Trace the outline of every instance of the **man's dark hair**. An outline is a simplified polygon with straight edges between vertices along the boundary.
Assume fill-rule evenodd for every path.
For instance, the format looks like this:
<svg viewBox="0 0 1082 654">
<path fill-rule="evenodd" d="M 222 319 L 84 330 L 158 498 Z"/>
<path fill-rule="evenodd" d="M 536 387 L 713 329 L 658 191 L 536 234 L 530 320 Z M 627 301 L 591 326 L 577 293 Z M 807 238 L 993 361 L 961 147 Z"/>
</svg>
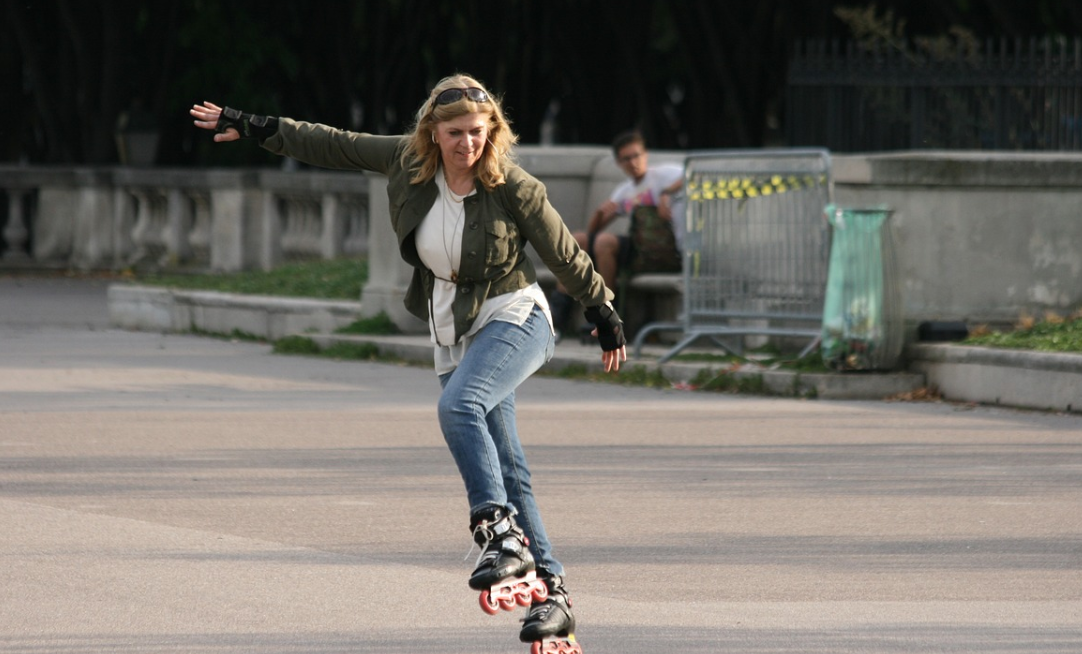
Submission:
<svg viewBox="0 0 1082 654">
<path fill-rule="evenodd" d="M 633 143 L 640 143 L 645 149 L 645 140 L 640 131 L 635 129 L 622 132 L 615 137 L 613 141 L 613 152 L 615 156 L 619 156 L 619 151 L 626 146 Z"/>
</svg>

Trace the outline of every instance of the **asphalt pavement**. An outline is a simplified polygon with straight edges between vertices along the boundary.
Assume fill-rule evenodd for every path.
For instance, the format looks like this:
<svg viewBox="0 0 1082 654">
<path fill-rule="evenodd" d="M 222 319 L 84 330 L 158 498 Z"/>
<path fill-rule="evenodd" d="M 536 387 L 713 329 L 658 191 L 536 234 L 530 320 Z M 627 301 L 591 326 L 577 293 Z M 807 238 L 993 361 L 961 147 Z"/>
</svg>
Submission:
<svg viewBox="0 0 1082 654">
<path fill-rule="evenodd" d="M 105 279 L 0 277 L 0 652 L 23 653 L 485 653 L 530 651 L 516 639 L 521 612 L 485 616 L 465 582 L 472 567 L 464 492 L 435 420 L 438 383 L 430 368 L 273 355 L 267 345 L 192 336 L 120 331 L 108 327 Z M 566 567 L 585 654 L 708 653 L 1073 653 L 1082 652 L 1082 417 L 950 404 L 780 399 L 635 388 L 541 377 L 529 380 L 519 391 L 519 423 L 548 530 Z"/>
</svg>

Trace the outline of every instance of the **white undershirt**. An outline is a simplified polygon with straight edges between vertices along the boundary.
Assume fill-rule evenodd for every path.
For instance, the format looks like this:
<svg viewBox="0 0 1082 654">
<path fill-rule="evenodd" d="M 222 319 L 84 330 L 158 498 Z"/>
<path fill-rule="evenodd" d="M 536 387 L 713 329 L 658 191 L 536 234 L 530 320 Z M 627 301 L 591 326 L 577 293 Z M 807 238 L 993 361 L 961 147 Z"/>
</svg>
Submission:
<svg viewBox="0 0 1082 654">
<path fill-rule="evenodd" d="M 470 329 L 456 345 L 452 304 L 459 289 L 452 278 L 459 270 L 465 219 L 465 203 L 458 201 L 476 193 L 475 188 L 466 196 L 458 196 L 448 189 L 441 169 L 434 178 L 441 194 L 415 232 L 415 243 L 421 260 L 436 276 L 430 310 L 429 324 L 431 340 L 435 345 L 434 361 L 438 375 L 448 372 L 457 367 L 477 332 L 492 320 L 499 320 L 519 325 L 524 323 L 535 305 L 541 307 L 552 330 L 552 319 L 544 292 L 537 283 L 523 289 L 489 298 L 484 301 L 477 317 Z"/>
</svg>

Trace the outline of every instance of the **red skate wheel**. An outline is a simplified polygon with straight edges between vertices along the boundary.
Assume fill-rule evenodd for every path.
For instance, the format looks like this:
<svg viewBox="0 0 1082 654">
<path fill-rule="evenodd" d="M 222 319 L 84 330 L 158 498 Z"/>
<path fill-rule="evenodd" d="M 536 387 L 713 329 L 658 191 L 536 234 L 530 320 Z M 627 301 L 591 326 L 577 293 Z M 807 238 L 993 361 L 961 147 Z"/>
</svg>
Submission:
<svg viewBox="0 0 1082 654">
<path fill-rule="evenodd" d="M 534 641 L 531 647 L 531 654 L 542 654 L 542 641 Z"/>
<path fill-rule="evenodd" d="M 534 587 L 532 591 L 532 596 L 534 601 L 541 602 L 545 601 L 548 597 L 548 589 L 546 584 L 542 583 Z"/>
<path fill-rule="evenodd" d="M 493 601 L 490 595 L 490 591 L 486 590 L 480 593 L 479 602 L 482 610 L 489 615 L 494 615 L 498 613 L 500 609 L 500 603 L 497 601 Z"/>
<path fill-rule="evenodd" d="M 510 598 L 500 598 L 498 601 L 500 608 L 506 611 L 513 611 L 516 605 L 516 601 L 513 596 Z"/>
</svg>

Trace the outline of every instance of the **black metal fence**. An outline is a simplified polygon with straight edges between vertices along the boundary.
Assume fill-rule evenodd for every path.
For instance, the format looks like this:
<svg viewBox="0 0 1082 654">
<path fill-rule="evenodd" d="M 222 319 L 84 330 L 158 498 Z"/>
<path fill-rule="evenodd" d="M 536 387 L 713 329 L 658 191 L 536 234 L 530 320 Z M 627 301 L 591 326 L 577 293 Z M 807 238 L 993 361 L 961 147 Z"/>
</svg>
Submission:
<svg viewBox="0 0 1082 654">
<path fill-rule="evenodd" d="M 958 47 L 946 54 L 926 44 L 897 47 L 868 46 L 852 42 L 807 41 L 796 44 L 789 64 L 785 128 L 789 146 L 818 146 L 841 152 L 911 149 L 958 149 L 1067 151 L 1082 150 L 1082 39 L 988 40 L 976 47 Z"/>
</svg>

